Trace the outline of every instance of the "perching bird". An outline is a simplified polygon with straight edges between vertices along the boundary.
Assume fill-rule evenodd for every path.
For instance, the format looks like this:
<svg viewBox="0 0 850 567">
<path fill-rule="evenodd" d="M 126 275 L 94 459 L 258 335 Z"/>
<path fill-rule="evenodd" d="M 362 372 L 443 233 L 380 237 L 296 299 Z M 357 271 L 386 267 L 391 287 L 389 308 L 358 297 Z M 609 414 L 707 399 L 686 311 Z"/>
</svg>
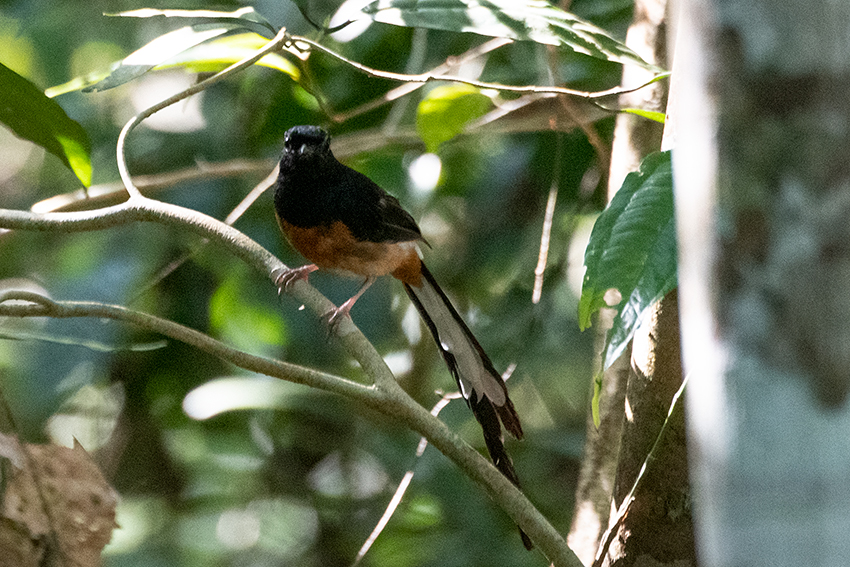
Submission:
<svg viewBox="0 0 850 567">
<path fill-rule="evenodd" d="M 355 302 L 379 276 L 391 275 L 401 281 L 410 298 L 433 336 L 440 351 L 463 396 L 483 430 L 484 439 L 493 463 L 504 476 L 519 487 L 517 474 L 505 448 L 500 422 L 517 440 L 524 436 L 520 422 L 503 380 L 480 345 L 420 258 L 417 244 L 424 240 L 417 224 L 399 202 L 367 177 L 337 161 L 330 149 L 330 138 L 324 130 L 314 126 L 296 126 L 286 132 L 278 179 L 274 195 L 275 210 L 280 228 L 293 247 L 312 263 L 280 274 L 275 281 L 282 289 L 319 268 L 366 279 L 357 293 L 328 315 L 331 324 L 348 315 Z M 525 546 L 531 548 L 531 541 L 521 532 Z"/>
</svg>

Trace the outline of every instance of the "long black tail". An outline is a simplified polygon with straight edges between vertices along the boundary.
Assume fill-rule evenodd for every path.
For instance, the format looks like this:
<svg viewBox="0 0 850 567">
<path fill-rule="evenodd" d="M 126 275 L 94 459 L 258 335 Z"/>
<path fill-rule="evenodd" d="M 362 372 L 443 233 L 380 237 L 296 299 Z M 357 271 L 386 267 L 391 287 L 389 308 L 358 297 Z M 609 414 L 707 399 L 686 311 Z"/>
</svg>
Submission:
<svg viewBox="0 0 850 567">
<path fill-rule="evenodd" d="M 421 266 L 422 279 L 419 287 L 404 283 L 407 292 L 430 331 L 451 373 L 455 379 L 468 405 L 482 428 L 485 443 L 493 463 L 502 474 L 518 487 L 520 483 L 512 462 L 506 450 L 502 433 L 502 424 L 516 439 L 521 439 L 523 434 L 518 415 L 509 397 L 505 383 L 480 345 L 423 262 Z M 533 547 L 526 534 L 520 530 L 524 545 L 528 550 Z"/>
</svg>

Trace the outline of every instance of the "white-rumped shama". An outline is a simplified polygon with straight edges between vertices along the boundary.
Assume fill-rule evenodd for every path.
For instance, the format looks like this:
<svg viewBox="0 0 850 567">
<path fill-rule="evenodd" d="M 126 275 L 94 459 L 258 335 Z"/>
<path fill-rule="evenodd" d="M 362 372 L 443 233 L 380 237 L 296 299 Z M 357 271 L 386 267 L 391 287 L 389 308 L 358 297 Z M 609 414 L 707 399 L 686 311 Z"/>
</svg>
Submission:
<svg viewBox="0 0 850 567">
<path fill-rule="evenodd" d="M 349 313 L 355 302 L 379 276 L 390 275 L 400 280 L 432 335 L 463 396 L 483 430 L 484 439 L 493 463 L 502 474 L 519 487 L 519 481 L 512 462 L 505 449 L 500 422 L 517 440 L 524 436 L 520 422 L 503 380 L 478 342 L 419 257 L 418 242 L 425 241 L 417 224 L 396 198 L 390 195 L 366 176 L 340 163 L 331 152 L 329 134 L 316 126 L 296 126 L 286 132 L 274 198 L 275 210 L 280 228 L 293 247 L 313 264 L 284 271 L 275 280 L 281 290 L 318 269 L 366 278 L 358 292 L 328 315 L 330 325 Z M 521 532 L 525 546 L 531 548 L 531 541 Z"/>
</svg>

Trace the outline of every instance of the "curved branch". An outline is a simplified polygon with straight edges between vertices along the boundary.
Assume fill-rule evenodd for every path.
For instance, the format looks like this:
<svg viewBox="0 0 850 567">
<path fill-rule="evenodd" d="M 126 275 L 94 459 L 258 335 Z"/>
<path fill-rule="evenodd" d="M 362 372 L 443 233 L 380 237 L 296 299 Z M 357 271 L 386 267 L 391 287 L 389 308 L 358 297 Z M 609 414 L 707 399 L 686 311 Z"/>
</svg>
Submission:
<svg viewBox="0 0 850 567">
<path fill-rule="evenodd" d="M 382 394 L 372 386 L 357 383 L 342 377 L 321 372 L 293 364 L 247 353 L 229 346 L 199 331 L 159 317 L 119 306 L 96 302 L 56 301 L 40 294 L 28 291 L 11 290 L 0 293 L 0 316 L 16 317 L 89 318 L 104 318 L 129 323 L 190 345 L 241 368 L 292 382 L 322 389 L 372 404 Z"/>
<path fill-rule="evenodd" d="M 212 85 L 235 73 L 252 65 L 271 52 L 281 49 L 292 41 L 286 29 L 282 28 L 274 38 L 254 54 L 228 67 L 209 78 L 194 85 L 152 106 L 131 118 L 120 132 L 117 143 L 117 159 L 119 174 L 131 199 L 143 198 L 142 194 L 134 184 L 127 166 L 125 153 L 126 139 L 133 128 L 155 113 L 192 95 L 200 92 Z"/>
<path fill-rule="evenodd" d="M 441 421 L 407 395 L 394 381 L 381 385 L 367 386 L 336 376 L 284 362 L 239 351 L 203 333 L 168 320 L 120 306 L 93 302 L 56 301 L 37 293 L 26 291 L 7 291 L 0 294 L 0 316 L 71 318 L 81 317 L 106 318 L 129 323 L 186 343 L 244 369 L 350 397 L 399 422 L 420 434 L 452 461 L 468 476 L 483 486 L 490 495 L 535 542 L 555 566 L 578 567 L 582 565 L 569 548 L 563 538 L 517 487 L 508 480 L 488 461 L 453 432 Z M 374 360 L 381 360 L 376 351 Z"/>
<path fill-rule="evenodd" d="M 84 302 L 57 302 L 37 294 L 22 292 L 6 292 L 0 296 L 0 316 L 96 317 L 120 320 L 144 327 L 190 344 L 243 368 L 350 396 L 418 432 L 488 491 L 493 498 L 534 541 L 554 565 L 574 567 L 581 564 L 558 532 L 513 484 L 485 459 L 403 391 L 379 354 L 349 318 L 342 319 L 337 329 L 342 345 L 374 381 L 374 386 L 366 386 L 334 376 L 238 351 L 197 331 L 157 317 L 118 306 Z M 126 164 L 124 149 L 128 134 L 139 123 L 156 112 L 205 88 L 229 75 L 249 66 L 266 54 L 294 41 L 308 44 L 371 75 L 413 83 L 437 80 L 460 82 L 483 88 L 538 93 L 552 92 L 590 98 L 620 94 L 625 89 L 612 89 L 598 94 L 553 87 L 513 87 L 443 75 L 402 75 L 377 71 L 349 60 L 305 38 L 293 38 L 282 29 L 262 50 L 202 82 L 138 114 L 123 127 L 118 142 L 118 165 L 121 178 L 130 197 L 126 203 L 93 211 L 42 214 L 0 209 L 0 228 L 30 230 L 80 231 L 99 230 L 132 222 L 155 222 L 190 230 L 219 244 L 250 265 L 269 274 L 286 266 L 253 240 L 224 223 L 196 211 L 156 201 L 143 196 L 133 182 Z M 291 293 L 318 315 L 327 313 L 333 305 L 309 284 L 302 281 L 293 286 Z M 10 300 L 25 301 L 21 305 Z"/>
</svg>

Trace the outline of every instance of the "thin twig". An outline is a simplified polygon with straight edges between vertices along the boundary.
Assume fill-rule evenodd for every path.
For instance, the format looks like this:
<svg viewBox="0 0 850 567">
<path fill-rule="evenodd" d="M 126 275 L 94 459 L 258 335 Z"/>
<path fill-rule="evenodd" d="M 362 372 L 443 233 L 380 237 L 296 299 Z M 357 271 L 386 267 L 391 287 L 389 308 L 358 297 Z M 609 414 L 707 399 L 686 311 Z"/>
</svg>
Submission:
<svg viewBox="0 0 850 567">
<path fill-rule="evenodd" d="M 155 276 L 148 280 L 143 287 L 135 292 L 129 302 L 131 304 L 161 282 L 181 266 L 201 252 L 209 243 L 210 239 L 204 239 L 176 259 L 170 262 L 158 271 Z M 271 185 L 277 176 L 278 170 L 276 166 L 269 175 L 255 186 L 229 214 L 224 220 L 225 224 L 232 226 Z"/>
<path fill-rule="evenodd" d="M 403 497 L 414 475 L 413 466 L 404 475 L 388 505 L 375 527 L 360 549 L 351 567 L 355 567 L 360 563 L 376 540 L 382 532 L 395 512 Z M 441 411 L 445 408 L 452 399 L 457 399 L 462 396 L 458 391 L 453 393 L 445 394 L 430 411 L 431 415 L 437 417 Z M 421 458 L 428 444 L 426 437 L 421 437 L 415 453 L 415 460 Z"/>
<path fill-rule="evenodd" d="M 381 107 L 421 88 L 426 83 L 418 82 L 404 84 L 389 91 L 379 98 L 366 103 L 351 110 L 333 115 L 331 119 L 338 124 Z M 473 48 L 458 56 L 450 57 L 443 63 L 430 70 L 430 74 L 444 74 L 464 64 L 503 46 L 512 43 L 512 40 L 504 38 L 495 38 Z"/>
<path fill-rule="evenodd" d="M 538 304 L 542 296 L 543 281 L 548 259 L 551 231 L 554 219 L 554 213 L 558 195 L 562 156 L 562 141 L 560 135 L 556 135 L 555 159 L 552 173 L 553 177 L 550 189 L 545 212 L 543 226 L 541 232 L 541 239 L 537 265 L 535 269 L 535 274 L 532 298 L 532 304 Z"/>
<path fill-rule="evenodd" d="M 667 416 L 649 452 L 646 457 L 630 490 L 623 500 L 611 525 L 602 536 L 601 544 L 591 567 L 600 567 L 618 529 L 624 520 L 635 498 L 635 494 L 651 461 L 655 456 L 661 441 L 671 422 L 671 417 L 688 382 L 689 375 L 685 375 L 681 384 L 671 401 Z"/>
<path fill-rule="evenodd" d="M 628 88 L 618 87 L 596 92 L 583 91 L 555 86 L 539 86 L 535 85 L 517 86 L 494 83 L 464 78 L 459 76 L 428 72 L 414 75 L 384 71 L 372 68 L 347 58 L 320 44 L 307 38 L 299 36 L 291 36 L 295 48 L 304 50 L 315 49 L 351 66 L 370 77 L 387 79 L 407 83 L 424 83 L 436 81 L 455 82 L 469 85 L 482 89 L 491 89 L 504 92 L 525 93 L 546 93 L 572 96 L 591 101 L 607 97 L 616 96 L 639 90 L 656 81 L 659 77 L 654 77 L 640 86 Z M 308 47 L 298 46 L 300 42 Z"/>
<path fill-rule="evenodd" d="M 139 190 L 134 184 L 128 169 L 125 155 L 126 139 L 132 129 L 144 120 L 159 111 L 169 106 L 204 90 L 210 86 L 239 71 L 252 65 L 269 53 L 281 49 L 292 40 L 284 27 L 278 34 L 261 49 L 251 56 L 233 64 L 209 78 L 194 85 L 152 106 L 131 118 L 122 129 L 119 135 L 117 145 L 117 162 L 120 176 L 131 199 L 140 199 L 144 198 Z"/>
</svg>

